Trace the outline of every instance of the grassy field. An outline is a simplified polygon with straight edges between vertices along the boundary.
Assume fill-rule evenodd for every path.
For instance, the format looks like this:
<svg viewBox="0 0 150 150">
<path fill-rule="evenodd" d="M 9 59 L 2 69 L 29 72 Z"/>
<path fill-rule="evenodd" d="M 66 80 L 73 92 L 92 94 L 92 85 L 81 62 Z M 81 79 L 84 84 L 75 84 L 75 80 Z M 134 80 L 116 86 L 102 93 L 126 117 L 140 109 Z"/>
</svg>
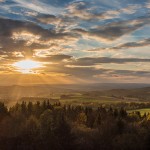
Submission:
<svg viewBox="0 0 150 150">
<path fill-rule="evenodd" d="M 121 102 L 121 100 L 111 97 L 103 96 L 95 98 L 93 97 L 94 98 L 90 97 L 85 97 L 80 95 L 79 97 L 79 94 L 76 98 L 76 96 L 69 99 L 62 99 L 59 101 L 63 104 L 78 105 L 84 106 L 88 106 L 97 107 L 103 105 L 109 105 L 107 104 L 111 105 L 112 104 Z"/>
<path fill-rule="evenodd" d="M 129 110 L 128 113 L 132 113 L 133 112 L 138 111 L 142 114 L 140 115 L 144 115 L 144 113 L 147 113 L 145 114 L 150 113 L 150 108 L 145 108 L 141 109 Z"/>
</svg>

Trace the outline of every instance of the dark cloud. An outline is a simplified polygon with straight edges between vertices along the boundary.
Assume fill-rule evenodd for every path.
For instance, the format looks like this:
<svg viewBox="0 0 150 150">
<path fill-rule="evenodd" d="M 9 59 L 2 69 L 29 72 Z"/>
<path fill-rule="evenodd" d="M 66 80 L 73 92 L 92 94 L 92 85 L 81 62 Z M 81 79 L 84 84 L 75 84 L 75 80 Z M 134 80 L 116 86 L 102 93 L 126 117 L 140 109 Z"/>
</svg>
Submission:
<svg viewBox="0 0 150 150">
<path fill-rule="evenodd" d="M 53 62 L 62 63 L 62 61 L 66 60 L 67 61 L 71 61 L 72 60 L 72 56 L 68 55 L 62 55 L 58 54 L 60 55 L 50 55 L 46 57 L 36 57 L 32 59 L 43 62 Z"/>
<path fill-rule="evenodd" d="M 72 65 L 86 66 L 90 66 L 101 63 L 116 63 L 120 64 L 130 62 L 150 62 L 150 59 L 146 59 L 130 58 L 118 58 L 102 57 L 93 58 L 91 57 L 83 57 L 85 58 L 80 58 L 75 60 L 75 61 L 69 63 Z"/>
<path fill-rule="evenodd" d="M 134 48 L 139 47 L 149 46 L 150 44 L 150 38 L 146 39 L 145 39 L 141 41 L 135 42 L 130 42 L 123 44 L 119 45 L 115 47 L 109 48 L 114 50 L 117 49 L 115 50 L 120 49 L 128 48 L 126 49 L 130 48 Z"/>
<path fill-rule="evenodd" d="M 59 15 L 57 16 L 53 15 L 49 15 L 41 14 L 37 16 L 35 20 L 38 22 L 43 23 L 41 24 L 51 25 L 54 30 L 58 33 L 58 32 L 62 33 L 63 32 L 70 32 L 70 28 L 71 28 L 79 23 L 79 20 L 77 18 L 71 17 L 65 14 Z"/>
<path fill-rule="evenodd" d="M 140 40 L 142 41 L 130 42 L 118 45 L 113 47 L 105 48 L 100 48 L 89 50 L 87 51 L 98 51 L 107 50 L 105 51 L 110 50 L 119 50 L 124 49 L 135 48 L 149 46 L 150 44 L 150 38 L 146 38 L 148 39 Z"/>
<path fill-rule="evenodd" d="M 50 24 L 57 24 L 62 20 L 60 18 L 55 16 L 56 15 L 47 15 L 43 14 L 41 15 L 40 15 L 36 17 L 37 21 L 40 21 L 41 23 Z"/>
<path fill-rule="evenodd" d="M 139 18 L 132 20 L 123 21 L 110 23 L 102 26 L 98 26 L 94 28 L 87 30 L 79 28 L 72 30 L 75 32 L 82 35 L 83 37 L 86 36 L 90 37 L 91 38 L 97 38 L 99 40 L 111 41 L 115 40 L 120 37 L 124 35 L 125 35 L 129 34 L 142 27 L 150 23 L 150 19 L 149 14 L 147 17 Z"/>
<path fill-rule="evenodd" d="M 67 44 L 67 42 L 65 43 L 63 42 L 67 40 L 69 42 L 77 38 L 76 37 L 76 36 L 69 33 L 57 33 L 53 30 L 44 29 L 41 27 L 31 22 L 25 22 L 8 19 L 0 18 L 0 41 L 1 49 L 4 51 L 10 52 L 17 51 L 23 51 L 23 52 L 31 55 L 32 57 L 33 53 L 33 50 L 36 49 L 40 49 L 51 48 L 51 44 L 52 45 L 59 42 L 59 45 Z"/>
<path fill-rule="evenodd" d="M 112 81 L 118 82 L 122 81 L 120 82 L 124 81 L 127 82 L 125 81 L 132 82 L 130 81 L 134 82 L 138 82 L 144 78 L 144 79 L 148 79 L 150 74 L 150 72 L 146 71 L 145 72 L 143 71 L 138 71 L 122 70 L 109 70 L 104 73 L 95 75 L 94 76 L 98 81 L 98 79 L 101 80 L 107 80 L 109 83 L 109 81 L 113 82 Z"/>
</svg>

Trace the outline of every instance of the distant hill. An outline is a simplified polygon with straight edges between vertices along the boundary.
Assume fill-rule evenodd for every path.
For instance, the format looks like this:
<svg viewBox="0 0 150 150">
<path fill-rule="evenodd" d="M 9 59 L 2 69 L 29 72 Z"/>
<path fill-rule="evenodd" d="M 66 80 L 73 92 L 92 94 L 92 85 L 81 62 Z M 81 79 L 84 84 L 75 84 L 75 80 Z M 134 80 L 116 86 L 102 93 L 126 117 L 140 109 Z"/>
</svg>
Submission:
<svg viewBox="0 0 150 150">
<path fill-rule="evenodd" d="M 126 89 L 114 89 L 102 91 L 90 91 L 86 93 L 89 94 L 89 95 L 94 97 L 99 96 L 106 96 L 113 97 L 121 99 L 136 98 L 139 100 L 143 100 L 150 101 L 150 87 L 145 87 L 143 88 Z"/>
<path fill-rule="evenodd" d="M 126 83 L 98 83 L 94 84 L 81 84 L 83 85 L 77 84 L 53 84 L 51 85 L 47 84 L 29 85 L 20 86 L 22 85 L 3 86 L 0 86 L 0 99 L 4 98 L 19 99 L 22 97 L 49 97 L 55 93 L 68 93 L 77 92 L 96 91 L 105 91 L 107 90 L 107 93 L 125 93 L 130 94 L 130 92 L 137 94 L 143 93 L 150 85 L 148 84 L 144 84 Z M 121 90 L 113 90 L 115 89 L 123 89 Z M 141 92 L 136 92 L 138 91 L 138 88 L 140 91 Z M 108 92 L 108 89 L 109 90 L 111 91 Z M 143 88 L 144 89 L 141 89 L 139 88 Z"/>
</svg>

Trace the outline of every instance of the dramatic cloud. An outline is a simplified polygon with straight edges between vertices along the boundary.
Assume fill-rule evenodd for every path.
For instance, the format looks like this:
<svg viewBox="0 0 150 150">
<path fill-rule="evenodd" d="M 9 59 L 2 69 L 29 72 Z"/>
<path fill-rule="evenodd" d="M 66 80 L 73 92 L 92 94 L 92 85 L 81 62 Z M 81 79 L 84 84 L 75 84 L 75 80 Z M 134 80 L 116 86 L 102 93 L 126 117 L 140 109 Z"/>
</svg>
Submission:
<svg viewBox="0 0 150 150">
<path fill-rule="evenodd" d="M 10 75 L 15 76 L 10 80 L 14 79 L 16 74 L 21 75 L 17 68 L 12 64 L 27 59 L 41 63 L 43 67 L 36 68 L 32 70 L 33 74 L 41 76 L 47 81 L 45 82 L 59 83 L 60 80 L 68 83 L 89 82 L 102 82 L 107 80 L 109 82 L 147 82 L 150 74 L 149 70 L 150 59 L 149 55 L 150 37 L 150 12 L 149 1 L 145 0 L 130 1 L 128 0 L 121 1 L 117 0 L 112 1 L 108 0 L 79 1 L 67 0 L 46 0 L 42 1 L 36 0 L 32 0 L 29 2 L 26 0 L 14 0 L 10 1 L 4 0 L 0 0 L 0 64 L 0 80 L 2 81 L 5 75 Z M 57 77 L 52 80 L 53 77 Z"/>
<path fill-rule="evenodd" d="M 1 17 L 0 22 L 0 28 L 1 30 L 0 35 L 0 39 L 1 49 L 4 51 L 11 52 L 18 51 L 22 51 L 23 53 L 27 53 L 27 55 L 31 55 L 32 56 L 35 49 L 51 49 L 51 47 L 54 48 L 54 44 L 55 44 L 55 52 L 56 51 L 59 49 L 63 49 L 63 46 L 67 45 L 70 42 L 76 40 L 76 36 L 70 33 L 57 33 L 53 30 L 44 29 L 39 26 L 35 24 L 30 22 L 26 22 L 16 21 L 8 19 L 2 19 Z M 67 40 L 67 41 L 65 44 L 64 42 Z M 59 43 L 59 45 L 56 44 L 55 43 Z"/>
</svg>

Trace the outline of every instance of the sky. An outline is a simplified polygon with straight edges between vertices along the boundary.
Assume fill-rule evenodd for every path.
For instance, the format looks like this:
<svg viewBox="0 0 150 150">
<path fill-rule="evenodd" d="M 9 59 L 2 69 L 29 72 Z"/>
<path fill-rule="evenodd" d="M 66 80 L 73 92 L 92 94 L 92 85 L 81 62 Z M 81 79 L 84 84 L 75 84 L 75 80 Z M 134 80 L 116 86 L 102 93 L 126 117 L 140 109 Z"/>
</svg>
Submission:
<svg viewBox="0 0 150 150">
<path fill-rule="evenodd" d="M 118 83 L 150 83 L 150 17 L 150 0 L 80 0 L 13 0 L 0 0 L 0 81 L 0 85 L 33 83 L 36 84 L 44 83 L 48 84 L 63 83 L 68 84 L 77 83 L 99 83 L 103 82 Z M 26 63 L 22 65 L 34 65 L 26 71 L 21 65 L 20 67 L 17 62 Z M 29 60 L 27 64 L 24 60 Z"/>
</svg>

